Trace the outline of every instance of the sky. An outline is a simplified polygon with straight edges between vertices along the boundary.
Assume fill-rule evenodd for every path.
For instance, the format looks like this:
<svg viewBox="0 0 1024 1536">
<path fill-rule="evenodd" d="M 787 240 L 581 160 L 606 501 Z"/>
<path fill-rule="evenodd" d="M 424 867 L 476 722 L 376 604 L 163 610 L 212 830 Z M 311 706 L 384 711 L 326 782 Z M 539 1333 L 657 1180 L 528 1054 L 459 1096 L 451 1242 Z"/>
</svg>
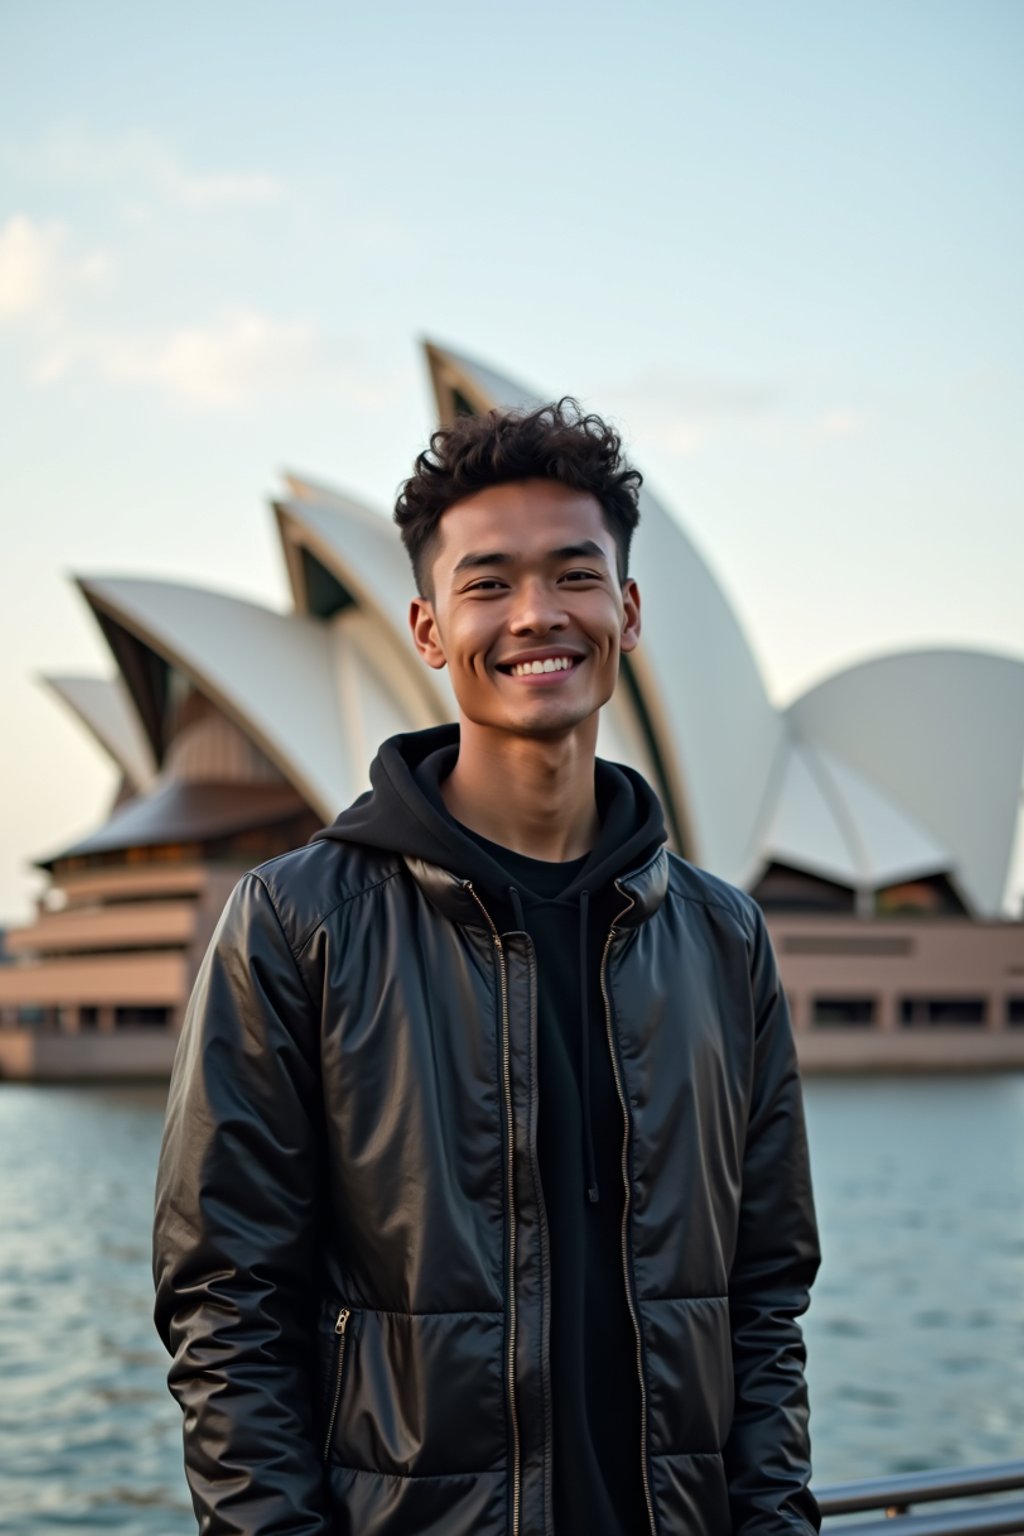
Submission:
<svg viewBox="0 0 1024 1536">
<path fill-rule="evenodd" d="M 1015 0 L 780 0 L 521 3 L 512 9 L 463 4 L 134 3 L 7 0 L 0 21 L 0 719 L 0 922 L 24 919 L 42 882 L 29 863 L 100 822 L 116 785 L 112 766 L 37 680 L 42 672 L 110 672 L 105 644 L 70 578 L 73 574 L 136 574 L 190 580 L 286 607 L 286 583 L 267 500 L 290 467 L 389 509 L 435 421 L 420 344 L 426 336 L 476 357 L 549 397 L 571 392 L 621 426 L 631 458 L 690 534 L 740 614 L 774 700 L 783 705 L 825 675 L 882 651 L 953 644 L 1024 657 L 1024 88 L 1024 7 Z"/>
</svg>

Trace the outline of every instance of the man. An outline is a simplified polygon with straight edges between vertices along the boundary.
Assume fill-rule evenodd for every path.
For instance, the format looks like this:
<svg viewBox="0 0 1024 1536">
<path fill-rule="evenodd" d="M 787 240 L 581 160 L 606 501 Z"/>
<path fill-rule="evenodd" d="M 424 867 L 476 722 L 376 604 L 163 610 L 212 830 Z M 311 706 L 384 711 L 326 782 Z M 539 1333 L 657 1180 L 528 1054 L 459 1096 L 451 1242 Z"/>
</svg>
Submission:
<svg viewBox="0 0 1024 1536">
<path fill-rule="evenodd" d="M 385 741 L 371 769 L 372 788 L 311 843 L 248 874 L 232 894 L 195 987 L 172 1080 L 158 1182 L 155 1252 L 158 1328 L 173 1358 L 169 1382 L 185 1413 L 186 1469 L 203 1531 L 263 1536 L 778 1536 L 819 1531 L 810 1478 L 805 1356 L 799 1324 L 819 1260 L 798 1073 L 787 1009 L 761 913 L 747 895 L 667 852 L 660 805 L 639 773 L 594 759 L 599 711 L 640 634 L 640 595 L 627 570 L 640 475 L 624 465 L 616 433 L 566 400 L 539 410 L 462 419 L 433 435 L 395 509 L 417 581 L 410 628 L 422 660 L 451 674 L 460 723 Z"/>
</svg>

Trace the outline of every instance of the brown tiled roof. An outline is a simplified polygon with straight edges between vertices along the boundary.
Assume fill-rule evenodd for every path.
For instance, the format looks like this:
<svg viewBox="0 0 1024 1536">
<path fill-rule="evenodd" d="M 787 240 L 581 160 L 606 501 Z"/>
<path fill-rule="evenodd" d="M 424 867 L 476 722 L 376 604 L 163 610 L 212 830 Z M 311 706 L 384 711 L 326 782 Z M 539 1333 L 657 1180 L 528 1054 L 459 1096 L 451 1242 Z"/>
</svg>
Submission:
<svg viewBox="0 0 1024 1536">
<path fill-rule="evenodd" d="M 38 867 L 49 869 L 60 860 L 123 850 L 138 846 L 199 842 L 226 837 L 291 819 L 309 809 L 301 797 L 289 785 L 193 782 L 183 779 L 160 782 L 149 795 L 137 796 L 120 806 L 99 829 L 77 842 L 37 861 Z"/>
</svg>

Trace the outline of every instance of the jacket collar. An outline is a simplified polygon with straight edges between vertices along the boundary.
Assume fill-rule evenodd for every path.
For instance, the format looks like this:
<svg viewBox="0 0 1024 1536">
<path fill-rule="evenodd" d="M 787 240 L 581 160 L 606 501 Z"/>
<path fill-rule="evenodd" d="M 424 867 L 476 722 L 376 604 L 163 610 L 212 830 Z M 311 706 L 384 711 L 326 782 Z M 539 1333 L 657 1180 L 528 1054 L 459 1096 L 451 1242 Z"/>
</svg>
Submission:
<svg viewBox="0 0 1024 1536">
<path fill-rule="evenodd" d="M 407 867 L 421 889 L 434 906 L 452 921 L 465 925 L 488 927 L 487 902 L 479 892 L 475 893 L 471 882 L 440 866 L 409 855 L 403 855 Z M 616 878 L 615 886 L 632 904 L 616 921 L 616 928 L 635 928 L 654 914 L 663 902 L 668 886 L 669 866 L 666 850 L 662 847 L 643 865 Z"/>
<path fill-rule="evenodd" d="M 617 889 L 632 900 L 633 905 L 615 921 L 616 928 L 635 928 L 652 916 L 663 903 L 667 891 L 669 875 L 669 864 L 666 849 L 662 846 L 646 863 L 635 870 L 618 877 L 614 882 Z"/>
<path fill-rule="evenodd" d="M 413 878 L 430 901 L 444 916 L 457 923 L 489 928 L 486 904 L 480 894 L 475 895 L 472 882 L 456 875 L 448 869 L 411 855 L 401 855 Z"/>
</svg>

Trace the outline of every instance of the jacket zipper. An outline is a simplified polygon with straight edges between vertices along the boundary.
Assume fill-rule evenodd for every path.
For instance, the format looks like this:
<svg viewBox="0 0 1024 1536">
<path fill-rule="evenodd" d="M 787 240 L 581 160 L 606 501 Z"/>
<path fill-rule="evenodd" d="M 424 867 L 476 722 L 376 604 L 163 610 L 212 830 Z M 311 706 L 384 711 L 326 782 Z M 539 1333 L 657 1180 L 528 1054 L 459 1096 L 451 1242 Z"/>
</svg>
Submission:
<svg viewBox="0 0 1024 1536">
<path fill-rule="evenodd" d="M 335 1426 L 340 1402 L 343 1374 L 347 1325 L 351 1314 L 350 1309 L 342 1307 L 339 1312 L 335 1323 L 334 1332 L 338 1339 L 333 1400 L 331 1412 L 323 1448 L 323 1461 L 327 1460 Z"/>
<path fill-rule="evenodd" d="M 625 1194 L 621 1230 L 621 1247 L 625 1292 L 636 1338 L 636 1360 L 641 1402 L 641 1473 L 650 1526 L 651 1536 L 658 1536 L 647 1468 L 647 1394 L 643 1371 L 641 1333 L 636 1309 L 631 1289 L 628 1262 L 628 1222 L 631 1204 L 631 1194 L 628 1171 L 629 1116 L 614 1046 L 611 1002 L 607 987 L 606 966 L 611 946 L 616 934 L 616 924 L 636 905 L 632 897 L 628 905 L 614 919 L 604 946 L 599 973 L 601 991 L 604 1003 L 608 1045 L 616 1088 L 623 1114 L 624 1128 L 621 1158 L 622 1179 Z"/>
<path fill-rule="evenodd" d="M 545 1510 L 553 1508 L 552 1473 L 553 1440 L 550 1377 L 550 1316 L 547 1321 L 547 1350 L 545 1355 L 542 1382 L 543 1394 L 544 1434 Z M 539 1225 L 543 1262 L 549 1273 L 551 1266 L 549 1230 L 542 1180 L 538 1166 L 535 1185 L 537 1193 L 539 1210 Z M 535 1033 L 537 1023 L 536 990 L 532 980 L 535 960 L 531 958 L 529 965 L 531 976 L 531 1005 L 530 1024 L 531 1040 Z M 527 936 L 528 948 L 533 951 L 532 940 Z M 545 1515 L 545 1536 L 548 1530 L 547 1519 Z"/>
<path fill-rule="evenodd" d="M 513 1485 L 512 1536 L 518 1536 L 520 1515 L 520 1445 L 515 1393 L 515 1356 L 517 1324 L 515 1278 L 516 1234 L 514 1176 L 514 1129 L 511 1090 L 509 1003 L 505 953 L 497 928 L 471 882 L 465 881 L 464 887 L 477 903 L 491 932 L 498 958 L 502 1007 L 502 1063 L 503 1083 L 508 1130 L 507 1182 L 510 1218 L 509 1259 L 510 1278 L 509 1341 L 506 1368 L 506 1377 L 513 1442 Z"/>
</svg>

